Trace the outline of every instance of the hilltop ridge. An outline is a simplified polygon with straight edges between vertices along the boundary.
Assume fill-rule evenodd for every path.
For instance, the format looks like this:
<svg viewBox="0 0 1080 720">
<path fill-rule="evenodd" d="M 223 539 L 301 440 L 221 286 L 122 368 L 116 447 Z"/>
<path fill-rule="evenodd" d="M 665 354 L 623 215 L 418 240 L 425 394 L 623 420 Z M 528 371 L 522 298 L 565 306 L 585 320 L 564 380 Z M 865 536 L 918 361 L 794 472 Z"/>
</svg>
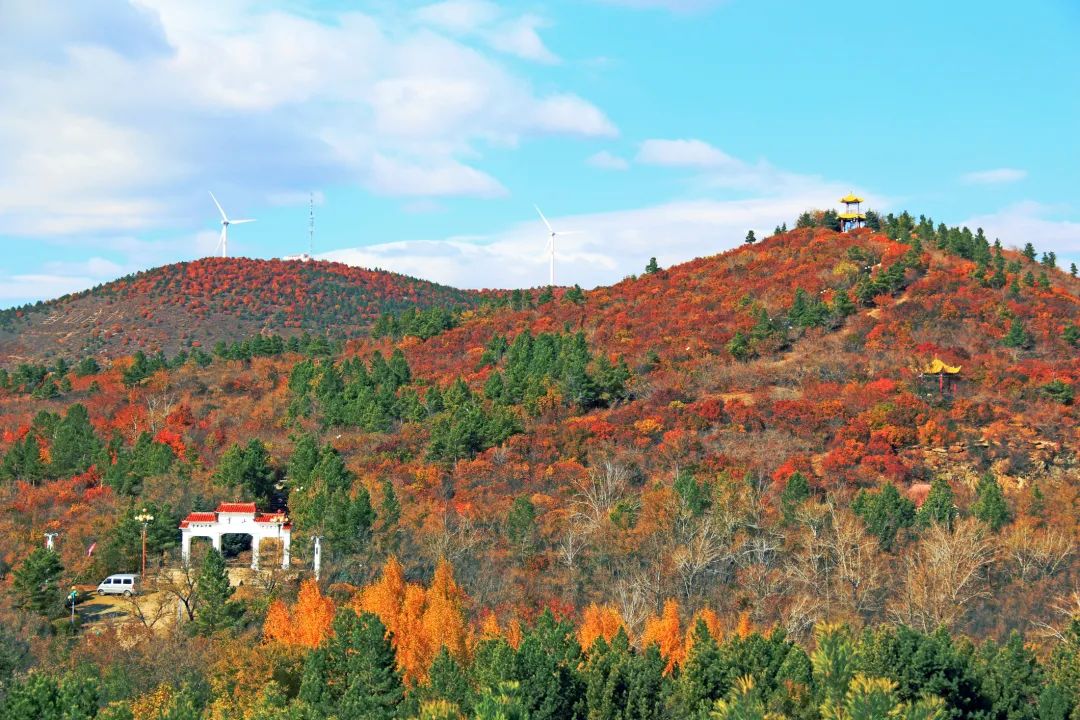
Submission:
<svg viewBox="0 0 1080 720">
<path fill-rule="evenodd" d="M 453 288 L 399 274 L 324 261 L 305 262 L 238 258 L 206 258 L 195 261 L 176 263 L 133 274 L 88 290 L 42 303 L 0 312 L 0 364 L 58 356 L 76 359 L 86 355 L 117 356 L 140 351 L 173 354 L 192 345 L 209 347 L 219 341 L 239 341 L 265 331 L 289 336 L 306 332 L 346 339 L 366 330 L 382 313 L 398 313 L 409 307 L 470 307 L 481 301 L 485 293 Z"/>
</svg>

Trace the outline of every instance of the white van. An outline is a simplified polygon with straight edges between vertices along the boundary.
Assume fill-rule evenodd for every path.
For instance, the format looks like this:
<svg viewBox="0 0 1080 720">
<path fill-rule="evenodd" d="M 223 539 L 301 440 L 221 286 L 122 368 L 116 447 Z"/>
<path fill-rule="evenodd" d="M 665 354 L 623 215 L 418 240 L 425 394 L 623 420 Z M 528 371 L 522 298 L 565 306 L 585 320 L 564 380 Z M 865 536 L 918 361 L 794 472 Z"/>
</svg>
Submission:
<svg viewBox="0 0 1080 720">
<path fill-rule="evenodd" d="M 136 574 L 114 574 L 102 581 L 97 588 L 97 595 L 104 595 L 109 594 L 116 595 L 121 595 L 129 597 L 137 593 L 139 586 L 139 576 Z"/>
</svg>

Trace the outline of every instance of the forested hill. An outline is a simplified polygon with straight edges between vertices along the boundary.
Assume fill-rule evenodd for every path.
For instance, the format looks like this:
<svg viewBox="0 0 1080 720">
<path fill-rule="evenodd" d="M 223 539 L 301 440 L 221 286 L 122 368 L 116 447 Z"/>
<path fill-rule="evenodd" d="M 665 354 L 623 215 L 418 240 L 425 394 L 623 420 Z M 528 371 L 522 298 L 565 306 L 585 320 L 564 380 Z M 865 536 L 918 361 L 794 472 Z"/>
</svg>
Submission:
<svg viewBox="0 0 1080 720">
<path fill-rule="evenodd" d="M 115 357 L 141 350 L 150 354 L 162 351 L 170 355 L 193 346 L 209 347 L 220 341 L 233 342 L 267 331 L 288 336 L 305 332 L 344 338 L 366 330 L 383 313 L 399 313 L 409 307 L 467 308 L 478 303 L 484 294 L 457 289 L 398 274 L 321 261 L 306 262 L 236 258 L 209 258 L 169 265 L 128 276 L 83 292 L 46 302 L 0 312 L 0 365 L 58 357 L 70 360 L 92 355 Z"/>
<path fill-rule="evenodd" d="M 82 687 L 78 668 L 93 667 L 111 683 L 78 696 L 137 713 L 157 702 L 196 707 L 187 717 L 344 717 L 379 703 L 379 717 L 679 718 L 858 717 L 849 706 L 872 694 L 878 717 L 1076 718 L 1080 702 L 1080 475 L 1076 391 L 1080 378 L 1080 282 L 1034 248 L 1004 250 L 976 229 L 950 228 L 905 215 L 882 218 L 880 229 L 837 233 L 827 216 L 803 216 L 797 229 L 671 268 L 657 268 L 605 288 L 520 291 L 441 323 L 418 311 L 380 317 L 370 332 L 341 344 L 261 338 L 217 351 L 0 369 L 0 579 L 0 648 L 41 669 L 12 698 Z M 169 612 L 193 597 L 180 627 L 129 616 L 130 648 L 108 633 L 80 631 L 64 670 L 49 670 L 68 620 L 56 589 L 140 567 L 143 512 L 151 567 L 177 568 L 178 521 L 189 512 L 239 500 L 288 511 L 294 568 L 310 580 L 313 537 L 323 538 L 319 583 L 278 573 L 227 595 L 220 556 L 208 552 L 186 584 L 161 581 Z M 225 543 L 225 560 L 240 567 L 251 560 L 242 544 Z M 40 548 L 44 532 L 60 531 L 56 554 Z"/>
</svg>

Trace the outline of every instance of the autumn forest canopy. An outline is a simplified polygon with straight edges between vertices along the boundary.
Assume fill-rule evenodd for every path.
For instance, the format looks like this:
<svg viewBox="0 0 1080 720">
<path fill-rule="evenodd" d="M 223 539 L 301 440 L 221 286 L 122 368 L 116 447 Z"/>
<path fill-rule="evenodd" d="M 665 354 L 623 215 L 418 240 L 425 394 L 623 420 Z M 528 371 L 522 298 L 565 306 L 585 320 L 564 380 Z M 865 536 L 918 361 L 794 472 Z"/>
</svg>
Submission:
<svg viewBox="0 0 1080 720">
<path fill-rule="evenodd" d="M 1032 239 L 1021 249 L 920 216 L 867 214 L 867 226 L 843 233 L 832 212 L 809 212 L 728 252 L 664 269 L 654 260 L 611 287 L 469 292 L 389 273 L 322 263 L 211 259 L 156 269 L 56 301 L 0 312 L 0 718 L 64 720 L 406 718 L 446 719 L 875 718 L 1080 719 L 1080 477 L 1076 392 L 1080 374 L 1080 281 Z M 286 513 L 292 529 L 291 568 L 253 572 L 250 539 L 227 534 L 219 551 L 199 542 L 188 565 L 181 562 L 179 522 L 226 501 Z M 98 582 L 112 573 L 140 571 L 146 545 L 141 594 L 113 600 L 92 596 Z"/>
</svg>

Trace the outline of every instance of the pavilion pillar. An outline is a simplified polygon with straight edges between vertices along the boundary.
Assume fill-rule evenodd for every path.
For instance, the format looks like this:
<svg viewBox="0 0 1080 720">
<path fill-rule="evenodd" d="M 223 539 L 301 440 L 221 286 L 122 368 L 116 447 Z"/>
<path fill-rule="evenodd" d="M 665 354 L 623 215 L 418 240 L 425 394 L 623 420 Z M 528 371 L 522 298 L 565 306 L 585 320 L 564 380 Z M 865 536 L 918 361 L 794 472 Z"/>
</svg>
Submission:
<svg viewBox="0 0 1080 720">
<path fill-rule="evenodd" d="M 189 564 L 190 560 L 190 556 L 191 536 L 189 531 L 185 530 L 182 533 L 182 562 L 185 566 Z"/>
<path fill-rule="evenodd" d="M 282 569 L 288 569 L 290 565 L 290 554 L 291 532 L 285 532 L 282 538 Z"/>
<path fill-rule="evenodd" d="M 261 539 L 261 536 L 257 535 L 252 535 L 252 553 L 251 570 L 259 570 L 259 547 Z"/>
<path fill-rule="evenodd" d="M 211 539 L 213 548 L 219 552 L 221 552 L 222 548 L 222 537 L 221 533 L 216 533 L 211 536 Z"/>
</svg>

